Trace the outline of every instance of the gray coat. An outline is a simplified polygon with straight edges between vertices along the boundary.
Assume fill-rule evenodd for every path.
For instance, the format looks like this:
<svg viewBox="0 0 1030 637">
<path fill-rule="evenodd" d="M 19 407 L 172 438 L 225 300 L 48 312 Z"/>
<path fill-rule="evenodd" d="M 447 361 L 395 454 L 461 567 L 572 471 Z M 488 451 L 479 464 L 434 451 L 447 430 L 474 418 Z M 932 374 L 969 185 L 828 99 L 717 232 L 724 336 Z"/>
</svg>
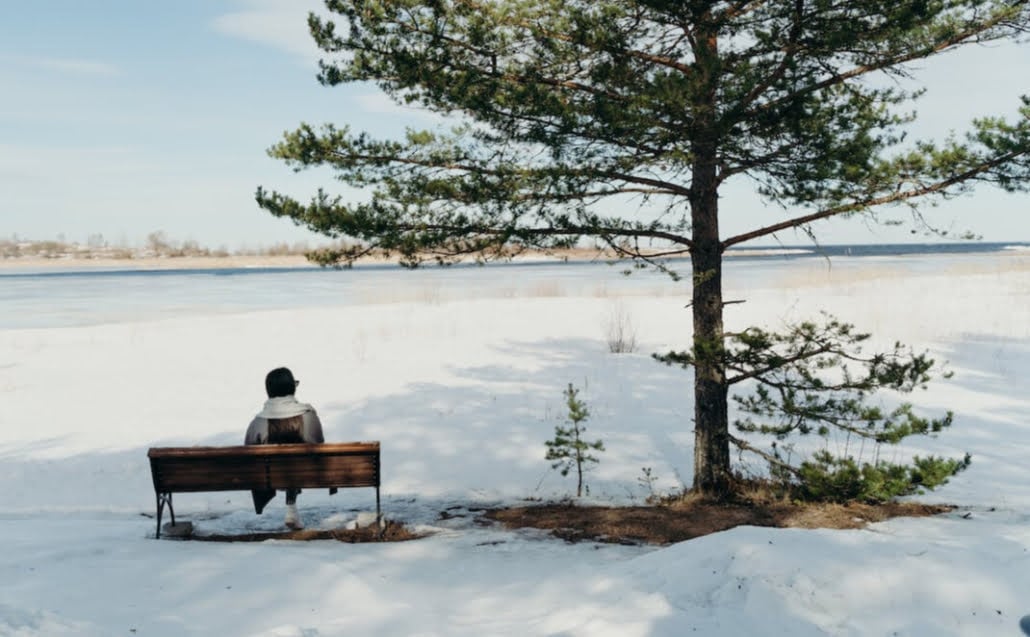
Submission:
<svg viewBox="0 0 1030 637">
<path fill-rule="evenodd" d="M 262 444 L 292 442 L 323 443 L 324 439 L 321 422 L 315 410 L 311 405 L 297 401 L 295 396 L 290 396 L 271 398 L 267 400 L 262 410 L 254 417 L 247 429 L 244 444 Z M 288 436 L 289 440 L 276 439 L 276 424 L 292 419 L 301 415 L 302 421 L 299 427 L 291 427 L 292 435 Z M 270 422 L 274 424 L 270 432 Z"/>
</svg>

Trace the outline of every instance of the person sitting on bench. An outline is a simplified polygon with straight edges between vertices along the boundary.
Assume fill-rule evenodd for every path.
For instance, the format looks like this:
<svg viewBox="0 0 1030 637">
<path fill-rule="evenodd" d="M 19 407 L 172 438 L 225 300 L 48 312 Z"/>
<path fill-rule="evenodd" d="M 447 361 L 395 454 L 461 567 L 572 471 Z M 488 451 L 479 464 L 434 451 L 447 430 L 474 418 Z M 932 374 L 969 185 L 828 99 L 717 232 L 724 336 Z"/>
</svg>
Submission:
<svg viewBox="0 0 1030 637">
<path fill-rule="evenodd" d="M 323 443 L 324 439 L 321 422 L 315 410 L 311 405 L 297 401 L 294 394 L 299 383 L 287 367 L 272 369 L 266 376 L 265 385 L 268 398 L 262 410 L 254 418 L 247 429 L 244 445 L 304 443 Z M 286 506 L 285 525 L 294 530 L 303 528 L 296 506 L 296 499 L 300 489 L 287 489 L 286 494 Z M 252 491 L 256 514 L 261 514 L 264 508 L 275 496 L 275 489 Z"/>
</svg>

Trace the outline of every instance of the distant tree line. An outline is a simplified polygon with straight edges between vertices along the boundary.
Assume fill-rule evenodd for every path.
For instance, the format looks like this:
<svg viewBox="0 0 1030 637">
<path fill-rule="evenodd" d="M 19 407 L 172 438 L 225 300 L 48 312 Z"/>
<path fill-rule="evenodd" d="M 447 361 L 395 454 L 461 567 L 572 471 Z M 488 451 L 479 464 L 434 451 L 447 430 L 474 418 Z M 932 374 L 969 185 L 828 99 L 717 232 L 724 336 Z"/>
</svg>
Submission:
<svg viewBox="0 0 1030 637">
<path fill-rule="evenodd" d="M 115 259 L 200 257 L 261 256 L 307 256 L 315 250 L 327 249 L 325 245 L 314 248 L 305 241 L 291 243 L 279 242 L 268 245 L 252 247 L 246 246 L 232 250 L 223 245 L 216 248 L 207 247 L 192 239 L 182 240 L 173 239 L 161 230 L 149 233 L 143 245 L 130 246 L 124 240 L 113 244 L 101 234 L 91 234 L 84 243 L 68 240 L 61 234 L 56 239 L 38 240 L 21 238 L 16 235 L 6 238 L 0 238 L 0 259 L 30 258 L 71 258 L 94 259 L 108 258 Z"/>
</svg>

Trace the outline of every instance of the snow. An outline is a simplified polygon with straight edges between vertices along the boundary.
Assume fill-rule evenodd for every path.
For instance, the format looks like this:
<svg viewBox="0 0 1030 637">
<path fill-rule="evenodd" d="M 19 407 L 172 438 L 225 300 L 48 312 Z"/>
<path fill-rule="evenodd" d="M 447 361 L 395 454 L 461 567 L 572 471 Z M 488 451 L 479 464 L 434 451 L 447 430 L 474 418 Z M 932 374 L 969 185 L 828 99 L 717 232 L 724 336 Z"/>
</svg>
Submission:
<svg viewBox="0 0 1030 637">
<path fill-rule="evenodd" d="M 534 271 L 488 269 L 367 274 L 377 285 L 331 302 L 332 290 L 306 302 L 297 290 L 280 310 L 266 288 L 290 286 L 293 275 L 250 275 L 263 300 L 226 301 L 248 296 L 248 279 L 190 283 L 189 303 L 156 312 L 158 301 L 106 286 L 89 288 L 94 309 L 54 326 L 69 296 L 14 304 L 0 335 L 0 567 L 0 636 L 136 636 L 539 635 L 589 636 L 734 635 L 1018 635 L 1020 618 L 1030 613 L 1030 424 L 1030 257 L 1011 252 L 992 256 L 897 259 L 790 259 L 728 266 L 726 298 L 747 301 L 726 307 L 729 330 L 755 324 L 772 328 L 826 310 L 872 333 L 880 345 L 900 340 L 946 359 L 956 375 L 910 397 L 931 414 L 954 409 L 955 425 L 939 438 L 916 441 L 898 453 L 973 454 L 973 466 L 942 489 L 917 499 L 960 505 L 954 513 L 924 519 L 895 519 L 853 531 L 739 528 L 666 547 L 565 543 L 536 530 L 510 531 L 475 523 L 477 508 L 563 498 L 576 488 L 544 462 L 544 444 L 564 413 L 562 390 L 573 382 L 592 411 L 587 434 L 604 440 L 607 450 L 587 479 L 592 503 L 625 504 L 643 502 L 642 467 L 651 467 L 659 492 L 679 489 L 692 475 L 690 374 L 652 362 L 649 354 L 687 346 L 690 321 L 685 287 L 647 274 L 601 283 L 575 268 Z M 284 363 L 301 379 L 298 397 L 317 406 L 329 440 L 381 440 L 383 448 L 383 507 L 388 517 L 430 534 L 421 540 L 390 544 L 273 541 L 231 544 L 154 540 L 154 497 L 145 450 L 151 446 L 239 444 L 247 422 L 263 401 L 264 372 Z M 176 494 L 176 517 L 192 520 L 201 533 L 281 529 L 282 496 L 256 517 L 246 493 Z M 375 509 L 371 489 L 302 493 L 299 507 L 309 527 L 343 526 Z M 619 314 L 631 323 L 639 344 L 636 353 L 608 353 L 606 326 Z"/>
</svg>

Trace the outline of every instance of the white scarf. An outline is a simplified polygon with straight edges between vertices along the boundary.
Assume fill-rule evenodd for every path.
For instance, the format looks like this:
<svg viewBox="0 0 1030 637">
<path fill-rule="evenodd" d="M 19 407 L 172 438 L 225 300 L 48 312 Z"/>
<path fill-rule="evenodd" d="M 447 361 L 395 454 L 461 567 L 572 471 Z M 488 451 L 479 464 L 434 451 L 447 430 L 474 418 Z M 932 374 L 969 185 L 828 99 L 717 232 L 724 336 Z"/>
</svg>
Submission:
<svg viewBox="0 0 1030 637">
<path fill-rule="evenodd" d="M 266 401 L 262 410 L 258 415 L 259 418 L 272 419 L 282 419 L 294 417 L 302 414 L 308 411 L 312 411 L 312 407 L 308 404 L 297 401 L 294 395 L 270 398 Z"/>
</svg>

